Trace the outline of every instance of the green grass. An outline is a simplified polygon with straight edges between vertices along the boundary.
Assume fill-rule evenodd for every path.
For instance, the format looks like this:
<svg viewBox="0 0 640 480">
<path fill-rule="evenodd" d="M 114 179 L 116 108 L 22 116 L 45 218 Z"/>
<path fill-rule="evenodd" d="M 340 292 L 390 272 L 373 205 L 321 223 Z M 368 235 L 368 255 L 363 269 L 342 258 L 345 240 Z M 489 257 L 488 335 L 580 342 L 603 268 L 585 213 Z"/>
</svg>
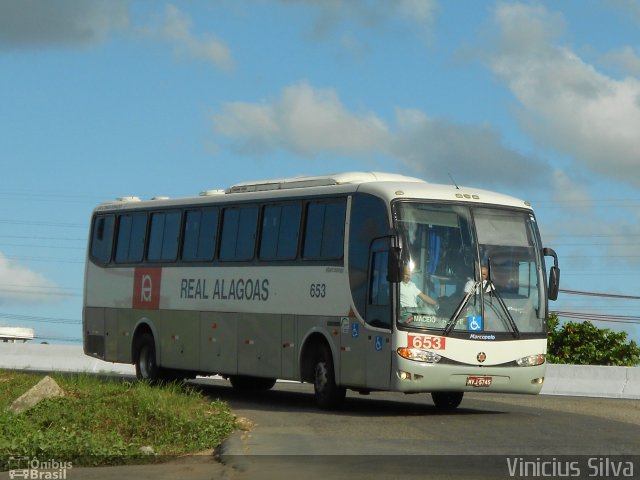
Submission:
<svg viewBox="0 0 640 480">
<path fill-rule="evenodd" d="M 0 471 L 9 469 L 9 457 L 26 457 L 43 461 L 51 460 L 71 462 L 75 465 L 106 465 L 142 463 L 166 460 L 172 457 L 214 448 L 236 428 L 236 421 L 226 404 L 220 401 L 210 401 L 194 388 L 174 383 L 162 386 L 152 386 L 145 382 L 111 380 L 89 375 L 51 375 L 65 392 L 66 396 L 43 401 L 32 409 L 17 415 L 7 411 L 13 401 L 42 379 L 45 375 L 0 370 Z M 140 447 L 151 446 L 156 455 L 143 454 Z"/>
</svg>

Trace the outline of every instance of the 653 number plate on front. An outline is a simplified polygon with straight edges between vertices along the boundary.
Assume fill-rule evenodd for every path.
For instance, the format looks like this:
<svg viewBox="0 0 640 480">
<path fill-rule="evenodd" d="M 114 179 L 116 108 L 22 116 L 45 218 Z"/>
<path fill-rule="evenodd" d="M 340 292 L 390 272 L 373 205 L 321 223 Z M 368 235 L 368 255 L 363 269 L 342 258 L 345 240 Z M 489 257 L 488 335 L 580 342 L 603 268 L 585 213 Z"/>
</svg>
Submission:
<svg viewBox="0 0 640 480">
<path fill-rule="evenodd" d="M 468 376 L 466 382 L 466 386 L 479 387 L 487 387 L 491 386 L 493 377 L 489 376 Z"/>
<path fill-rule="evenodd" d="M 414 348 L 424 350 L 445 350 L 446 339 L 443 337 L 438 337 L 423 335 L 413 335 L 409 334 L 408 337 L 408 348 Z"/>
</svg>

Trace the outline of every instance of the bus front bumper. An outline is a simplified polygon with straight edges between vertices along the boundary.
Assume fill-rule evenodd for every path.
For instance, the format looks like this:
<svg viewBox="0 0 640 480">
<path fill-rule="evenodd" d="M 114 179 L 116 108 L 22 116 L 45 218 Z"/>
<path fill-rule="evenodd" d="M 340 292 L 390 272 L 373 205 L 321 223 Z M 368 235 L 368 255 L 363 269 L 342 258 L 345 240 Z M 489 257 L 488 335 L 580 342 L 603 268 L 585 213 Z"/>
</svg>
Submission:
<svg viewBox="0 0 640 480">
<path fill-rule="evenodd" d="M 538 394 L 543 386 L 546 365 L 522 367 L 516 366 L 486 366 L 435 364 L 430 364 L 401 359 L 396 365 L 391 377 L 391 390 L 408 393 L 448 391 L 474 391 L 478 392 Z"/>
</svg>

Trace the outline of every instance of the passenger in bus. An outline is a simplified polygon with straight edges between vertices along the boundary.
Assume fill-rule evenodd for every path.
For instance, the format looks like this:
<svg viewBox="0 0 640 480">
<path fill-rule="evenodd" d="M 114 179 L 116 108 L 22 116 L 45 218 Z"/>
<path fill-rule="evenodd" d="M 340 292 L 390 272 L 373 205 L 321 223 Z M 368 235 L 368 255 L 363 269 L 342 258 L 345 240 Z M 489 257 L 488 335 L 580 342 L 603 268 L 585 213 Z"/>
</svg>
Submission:
<svg viewBox="0 0 640 480">
<path fill-rule="evenodd" d="M 429 313 L 435 313 L 435 309 L 439 308 L 437 301 L 421 291 L 411 279 L 411 269 L 406 265 L 403 272 L 403 279 L 400 285 L 400 300 L 401 308 L 418 308 L 418 298 L 427 305 L 432 306 L 429 310 L 433 310 L 434 311 Z"/>
</svg>

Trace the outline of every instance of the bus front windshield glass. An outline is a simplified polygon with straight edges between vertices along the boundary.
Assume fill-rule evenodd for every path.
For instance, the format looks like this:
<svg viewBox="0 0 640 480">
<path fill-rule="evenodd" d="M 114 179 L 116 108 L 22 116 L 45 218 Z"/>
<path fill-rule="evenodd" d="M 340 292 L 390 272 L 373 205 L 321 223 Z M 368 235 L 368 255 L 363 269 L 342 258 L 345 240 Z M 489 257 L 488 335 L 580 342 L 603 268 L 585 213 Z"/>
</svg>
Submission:
<svg viewBox="0 0 640 480">
<path fill-rule="evenodd" d="M 533 215 L 527 212 L 495 208 L 474 208 L 463 206 L 410 202 L 396 203 L 397 227 L 403 238 L 404 277 L 399 286 L 400 315 L 398 320 L 400 324 L 413 328 L 477 334 L 477 338 L 486 338 L 487 334 L 506 333 L 518 336 L 523 333 L 544 333 L 545 304 L 542 293 L 543 278 L 537 229 Z"/>
</svg>

